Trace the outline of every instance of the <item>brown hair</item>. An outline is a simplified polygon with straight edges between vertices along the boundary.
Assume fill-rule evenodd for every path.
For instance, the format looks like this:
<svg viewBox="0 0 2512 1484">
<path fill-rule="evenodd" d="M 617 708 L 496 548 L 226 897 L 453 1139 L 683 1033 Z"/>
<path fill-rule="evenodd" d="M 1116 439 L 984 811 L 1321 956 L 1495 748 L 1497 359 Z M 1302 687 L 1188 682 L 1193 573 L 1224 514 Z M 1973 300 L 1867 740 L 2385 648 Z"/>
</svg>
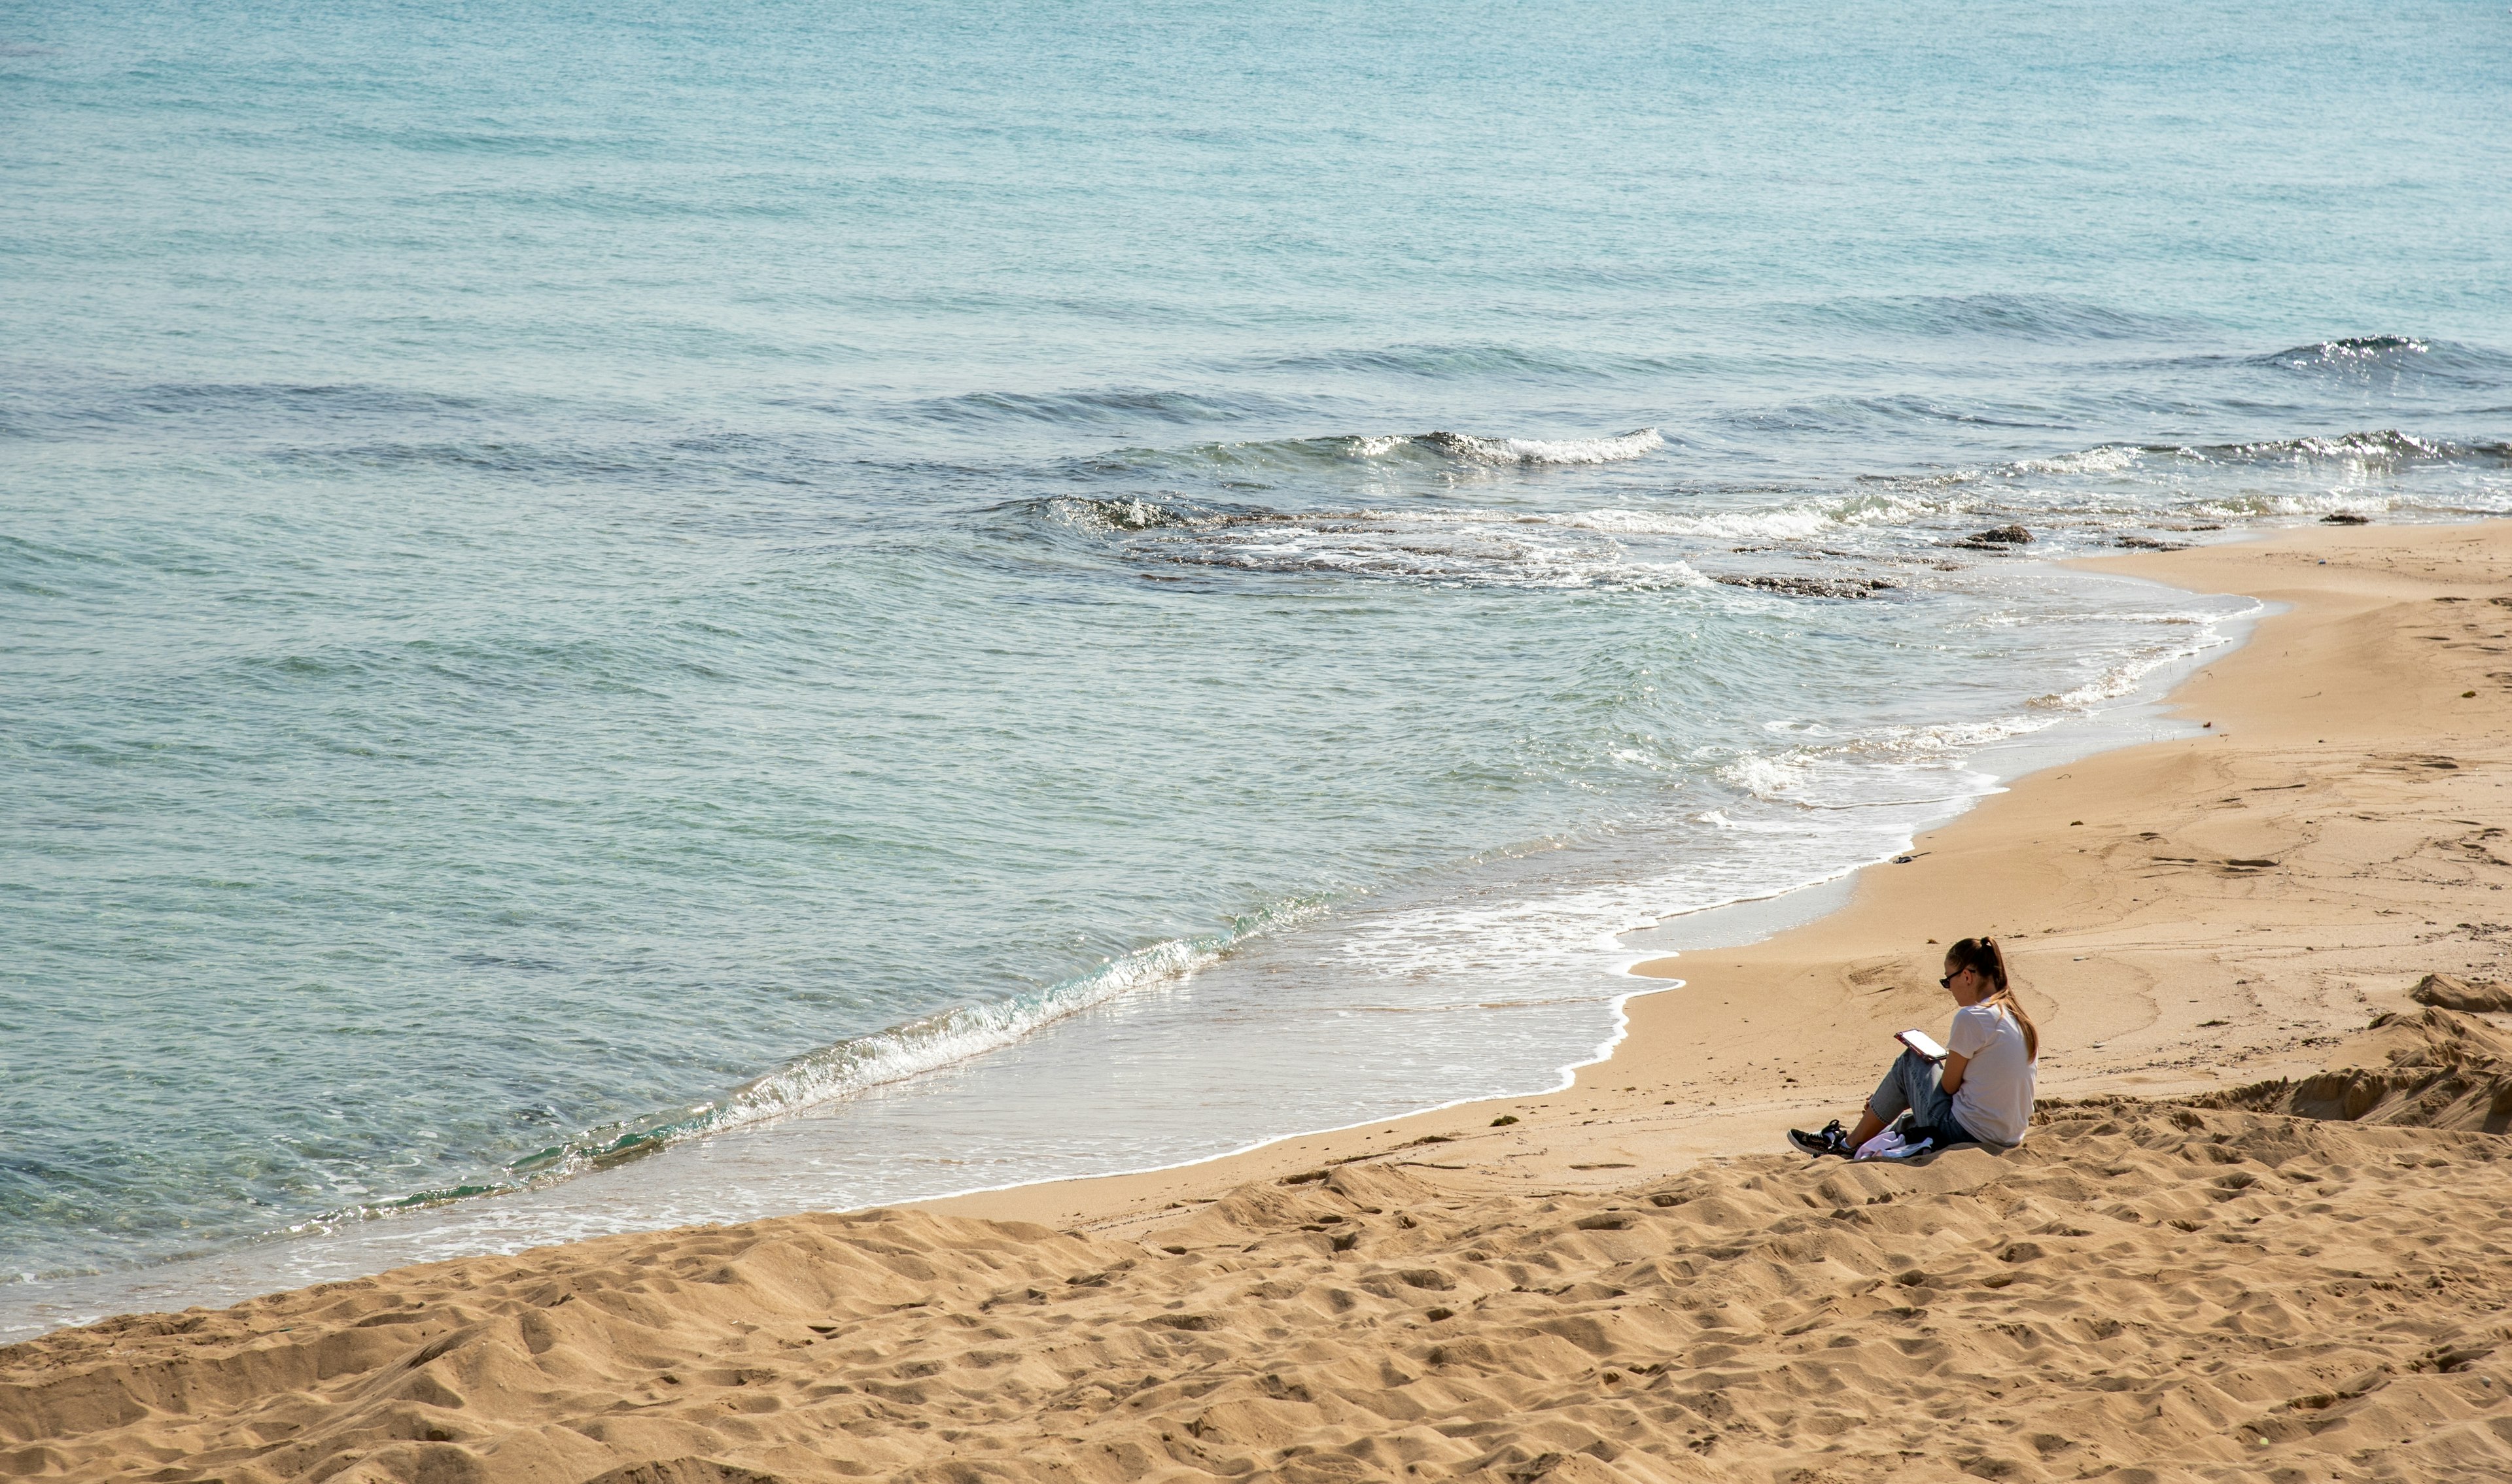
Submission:
<svg viewBox="0 0 2512 1484">
<path fill-rule="evenodd" d="M 1992 985 L 1991 991 L 1980 1003 L 1998 1003 L 2017 1019 L 2025 1036 L 2028 1061 L 2038 1062 L 2038 1030 L 2014 996 L 2002 952 L 1994 937 L 1983 936 L 1960 939 L 1947 951 L 1946 961 L 1956 973 L 1965 968 L 1977 971 Z"/>
</svg>

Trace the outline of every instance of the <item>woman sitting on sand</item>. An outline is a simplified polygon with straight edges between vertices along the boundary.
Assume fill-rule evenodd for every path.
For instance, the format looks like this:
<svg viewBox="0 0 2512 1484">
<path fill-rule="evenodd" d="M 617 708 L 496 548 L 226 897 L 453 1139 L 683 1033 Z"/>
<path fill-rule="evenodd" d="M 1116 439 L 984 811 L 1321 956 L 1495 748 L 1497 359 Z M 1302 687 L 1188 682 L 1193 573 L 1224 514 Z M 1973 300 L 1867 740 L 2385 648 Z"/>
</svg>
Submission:
<svg viewBox="0 0 2512 1484">
<path fill-rule="evenodd" d="M 1790 1129 L 1789 1142 L 1808 1154 L 1851 1157 L 1904 1113 L 1911 1115 L 1902 1134 L 1907 1146 L 1932 1138 L 1936 1149 L 1970 1142 L 2011 1148 L 2023 1142 L 2034 1102 L 2038 1043 L 2037 1031 L 2013 996 L 2001 951 L 1992 937 L 1958 940 L 1946 953 L 1941 984 L 1958 1001 L 1942 1064 L 1914 1049 L 1904 1051 L 1871 1096 L 1855 1130 L 1845 1132 L 1836 1118 L 1818 1134 Z"/>
</svg>

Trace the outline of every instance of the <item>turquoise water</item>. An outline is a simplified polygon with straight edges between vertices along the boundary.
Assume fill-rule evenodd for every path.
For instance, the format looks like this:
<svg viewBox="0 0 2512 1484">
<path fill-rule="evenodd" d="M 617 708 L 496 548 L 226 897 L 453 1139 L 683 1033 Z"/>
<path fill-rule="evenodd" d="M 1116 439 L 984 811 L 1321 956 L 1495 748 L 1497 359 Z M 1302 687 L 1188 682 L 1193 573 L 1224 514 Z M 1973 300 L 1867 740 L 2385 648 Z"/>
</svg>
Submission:
<svg viewBox="0 0 2512 1484">
<path fill-rule="evenodd" d="M 302 17 L 108 2 L 0 13 L 0 1327 L 109 1308 L 203 1254 L 267 1274 L 356 1229 L 398 1257 L 1156 1162 L 1459 1097 L 1540 1086 L 1613 1032 L 1617 928 L 1838 875 L 1992 785 L 1981 748 L 2099 719 L 2223 633 L 2241 605 L 2060 575 L 2030 558 L 2226 535 L 2336 511 L 2433 520 L 2512 508 L 2512 20 L 2500 6 L 1395 7 L 654 8 L 352 6 Z M 1964 539 L 2020 521 L 2039 537 L 2021 552 Z"/>
</svg>

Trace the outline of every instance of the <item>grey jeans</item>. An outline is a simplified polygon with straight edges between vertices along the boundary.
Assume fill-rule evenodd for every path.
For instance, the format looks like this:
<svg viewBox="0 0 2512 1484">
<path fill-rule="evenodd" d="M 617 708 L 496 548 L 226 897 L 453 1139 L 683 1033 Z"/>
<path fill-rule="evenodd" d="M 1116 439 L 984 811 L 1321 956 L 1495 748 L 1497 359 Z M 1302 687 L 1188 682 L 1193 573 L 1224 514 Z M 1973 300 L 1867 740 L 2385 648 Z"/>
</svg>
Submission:
<svg viewBox="0 0 2512 1484">
<path fill-rule="evenodd" d="M 1952 1112 L 1952 1095 L 1942 1089 L 1942 1065 L 1907 1049 L 1893 1064 L 1868 1102 L 1867 1109 L 1889 1128 L 1905 1111 L 1910 1113 L 1913 1126 L 1937 1131 L 1938 1145 L 1973 1141 L 1961 1128 Z"/>
</svg>

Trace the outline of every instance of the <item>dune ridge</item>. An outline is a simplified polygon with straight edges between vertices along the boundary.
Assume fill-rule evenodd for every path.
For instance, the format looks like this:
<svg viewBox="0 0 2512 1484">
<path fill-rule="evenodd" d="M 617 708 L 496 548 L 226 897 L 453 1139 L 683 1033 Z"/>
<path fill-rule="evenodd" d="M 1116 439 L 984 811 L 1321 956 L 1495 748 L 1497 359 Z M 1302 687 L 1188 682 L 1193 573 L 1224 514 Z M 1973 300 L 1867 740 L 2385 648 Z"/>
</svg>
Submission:
<svg viewBox="0 0 2512 1484">
<path fill-rule="evenodd" d="M 2369 1052 L 2379 1055 L 2379 1064 L 2337 1067 L 2301 1079 L 2281 1077 L 2189 1100 L 2193 1106 L 2287 1113 L 2311 1118 L 2501 1133 L 2512 1128 L 2512 1038 L 2484 1020 L 2447 1009 L 2429 1007 L 2414 1015 L 2384 1012 L 2350 1049 L 2349 1060 L 2370 1062 Z"/>
</svg>

